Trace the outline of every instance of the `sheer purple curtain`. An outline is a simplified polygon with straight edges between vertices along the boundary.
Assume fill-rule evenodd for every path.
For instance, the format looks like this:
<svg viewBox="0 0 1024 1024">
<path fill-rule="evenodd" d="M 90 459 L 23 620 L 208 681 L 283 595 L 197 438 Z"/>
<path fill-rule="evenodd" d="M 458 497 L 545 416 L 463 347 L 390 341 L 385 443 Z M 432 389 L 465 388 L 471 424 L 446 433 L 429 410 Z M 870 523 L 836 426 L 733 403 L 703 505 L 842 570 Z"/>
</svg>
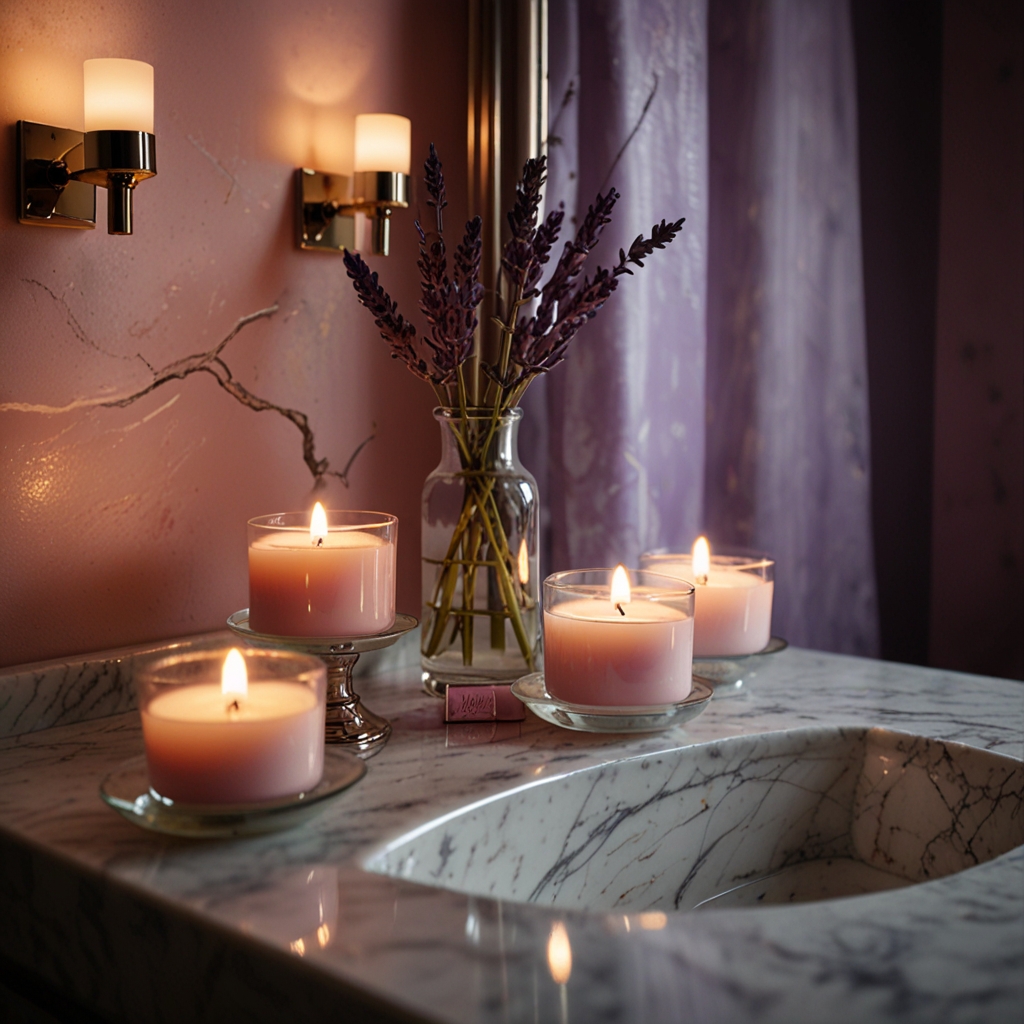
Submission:
<svg viewBox="0 0 1024 1024">
<path fill-rule="evenodd" d="M 620 250 L 662 218 L 686 217 L 683 234 L 633 277 L 625 279 L 611 302 L 581 333 L 564 366 L 550 374 L 528 401 L 524 459 L 539 475 L 551 569 L 636 562 L 641 551 L 662 544 L 689 546 L 700 524 L 703 506 L 705 309 L 707 254 L 707 123 L 706 6 L 703 0 L 556 0 L 551 5 L 551 129 L 549 202 L 564 201 L 573 221 L 580 219 L 597 193 L 614 186 L 623 196 L 592 260 L 609 266 Z"/>
<path fill-rule="evenodd" d="M 713 4 L 710 18 L 711 234 L 709 247 L 707 521 L 714 536 L 770 551 L 777 559 L 775 629 L 800 645 L 867 655 L 876 654 L 878 642 L 870 517 L 867 376 L 860 238 L 855 71 L 851 17 L 847 0 L 780 0 L 774 3 L 728 0 Z"/>
<path fill-rule="evenodd" d="M 523 459 L 539 472 L 551 569 L 633 562 L 640 551 L 661 545 L 685 550 L 701 530 L 719 544 L 739 543 L 771 552 L 778 559 L 774 631 L 803 646 L 868 655 L 878 652 L 870 522 L 868 422 L 857 168 L 855 80 L 849 0 L 601 0 L 551 0 L 551 100 L 553 131 L 550 196 L 579 216 L 597 190 L 613 182 L 622 192 L 614 235 L 606 236 L 604 260 L 660 217 L 688 217 L 681 238 L 622 287 L 599 317 L 582 331 L 568 360 L 530 398 Z"/>
</svg>

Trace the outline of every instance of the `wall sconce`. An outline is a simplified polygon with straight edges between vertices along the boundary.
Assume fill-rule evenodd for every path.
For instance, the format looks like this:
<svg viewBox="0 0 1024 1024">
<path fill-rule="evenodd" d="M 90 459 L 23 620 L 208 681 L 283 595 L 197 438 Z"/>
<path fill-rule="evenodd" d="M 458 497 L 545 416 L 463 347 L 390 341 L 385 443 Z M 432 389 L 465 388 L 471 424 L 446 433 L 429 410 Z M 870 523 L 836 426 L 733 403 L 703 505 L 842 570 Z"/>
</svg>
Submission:
<svg viewBox="0 0 1024 1024">
<path fill-rule="evenodd" d="M 153 133 L 154 107 L 153 67 L 145 62 L 121 59 L 97 59 L 84 61 L 85 109 L 85 132 L 25 121 L 17 122 L 18 156 L 19 222 L 47 226 L 90 228 L 95 226 L 95 185 L 108 189 L 108 234 L 132 234 L 133 191 L 137 183 L 156 174 L 155 137 Z"/>
<path fill-rule="evenodd" d="M 389 251 L 391 213 L 395 209 L 408 207 L 411 156 L 411 123 L 408 118 L 389 114 L 364 114 L 356 116 L 354 174 L 349 176 L 305 168 L 296 170 L 296 209 L 297 243 L 299 248 L 337 252 L 367 248 L 365 236 L 367 218 L 371 218 L 369 248 L 374 255 L 387 255 Z"/>
</svg>

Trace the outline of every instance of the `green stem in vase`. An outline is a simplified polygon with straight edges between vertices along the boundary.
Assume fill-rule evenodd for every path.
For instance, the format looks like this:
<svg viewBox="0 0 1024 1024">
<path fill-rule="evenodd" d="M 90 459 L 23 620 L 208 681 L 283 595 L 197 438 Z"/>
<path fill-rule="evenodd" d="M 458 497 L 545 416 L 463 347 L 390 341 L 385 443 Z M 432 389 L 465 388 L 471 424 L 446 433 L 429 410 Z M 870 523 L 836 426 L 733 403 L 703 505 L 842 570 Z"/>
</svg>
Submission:
<svg viewBox="0 0 1024 1024">
<path fill-rule="evenodd" d="M 463 547 L 467 559 L 461 570 L 463 574 L 463 611 L 468 614 L 474 610 L 477 562 L 483 534 L 478 523 L 472 522 L 468 532 L 468 552 L 465 541 Z M 472 665 L 474 631 L 469 621 L 464 619 L 462 625 L 463 664 Z"/>
<path fill-rule="evenodd" d="M 440 646 L 450 614 L 452 602 L 460 571 L 465 571 L 464 560 L 456 557 L 465 532 L 473 520 L 473 510 L 477 502 L 477 497 L 473 489 L 466 485 L 460 517 L 457 522 L 435 586 L 432 604 L 438 610 L 432 618 L 430 636 L 423 648 L 424 655 L 433 657 Z M 449 424 L 457 441 L 461 440 L 459 432 Z M 494 481 L 490 477 L 485 494 L 493 487 Z"/>
<path fill-rule="evenodd" d="M 488 537 L 492 550 L 498 553 L 497 570 L 507 612 L 511 621 L 521 652 L 529 670 L 533 672 L 533 650 L 526 633 L 516 598 L 515 589 L 509 570 L 509 553 L 499 516 L 497 525 L 501 533 L 503 543 L 499 543 L 491 517 L 486 511 L 482 509 L 481 520 Z M 495 516 L 498 510 L 494 504 Z"/>
</svg>

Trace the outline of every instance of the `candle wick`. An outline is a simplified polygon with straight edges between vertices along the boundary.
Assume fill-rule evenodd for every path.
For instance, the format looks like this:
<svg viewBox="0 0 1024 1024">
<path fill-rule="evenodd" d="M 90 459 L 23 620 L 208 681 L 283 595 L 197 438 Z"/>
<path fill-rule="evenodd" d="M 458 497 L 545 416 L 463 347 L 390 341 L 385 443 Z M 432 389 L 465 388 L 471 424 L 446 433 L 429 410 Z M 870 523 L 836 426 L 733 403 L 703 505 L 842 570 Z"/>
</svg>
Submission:
<svg viewBox="0 0 1024 1024">
<path fill-rule="evenodd" d="M 698 574 L 696 577 L 696 583 L 700 585 L 707 585 L 708 580 L 708 576 L 705 574 Z"/>
<path fill-rule="evenodd" d="M 240 713 L 240 706 L 237 699 L 231 702 L 227 707 L 226 712 L 230 720 L 237 720 Z"/>
<path fill-rule="evenodd" d="M 615 606 L 616 609 L 624 618 L 626 614 L 621 604 L 617 603 Z"/>
<path fill-rule="evenodd" d="M 323 538 L 322 536 L 317 538 L 317 545 L 316 545 L 318 548 L 323 546 Z"/>
</svg>

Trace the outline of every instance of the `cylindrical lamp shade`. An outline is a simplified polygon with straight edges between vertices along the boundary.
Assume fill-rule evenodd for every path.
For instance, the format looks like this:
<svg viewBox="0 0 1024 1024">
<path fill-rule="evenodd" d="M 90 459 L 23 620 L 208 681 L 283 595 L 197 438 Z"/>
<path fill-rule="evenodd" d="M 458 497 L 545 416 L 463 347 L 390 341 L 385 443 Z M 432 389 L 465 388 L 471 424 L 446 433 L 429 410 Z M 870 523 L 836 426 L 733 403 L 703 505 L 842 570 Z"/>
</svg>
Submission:
<svg viewBox="0 0 1024 1024">
<path fill-rule="evenodd" d="M 355 147 L 354 172 L 387 172 L 409 174 L 411 166 L 411 121 L 405 117 L 389 114 L 360 114 L 355 118 Z"/>
<path fill-rule="evenodd" d="M 86 132 L 117 130 L 154 133 L 154 68 L 148 63 L 126 59 L 111 58 L 107 59 L 92 59 L 84 61 L 84 128 Z"/>
</svg>

